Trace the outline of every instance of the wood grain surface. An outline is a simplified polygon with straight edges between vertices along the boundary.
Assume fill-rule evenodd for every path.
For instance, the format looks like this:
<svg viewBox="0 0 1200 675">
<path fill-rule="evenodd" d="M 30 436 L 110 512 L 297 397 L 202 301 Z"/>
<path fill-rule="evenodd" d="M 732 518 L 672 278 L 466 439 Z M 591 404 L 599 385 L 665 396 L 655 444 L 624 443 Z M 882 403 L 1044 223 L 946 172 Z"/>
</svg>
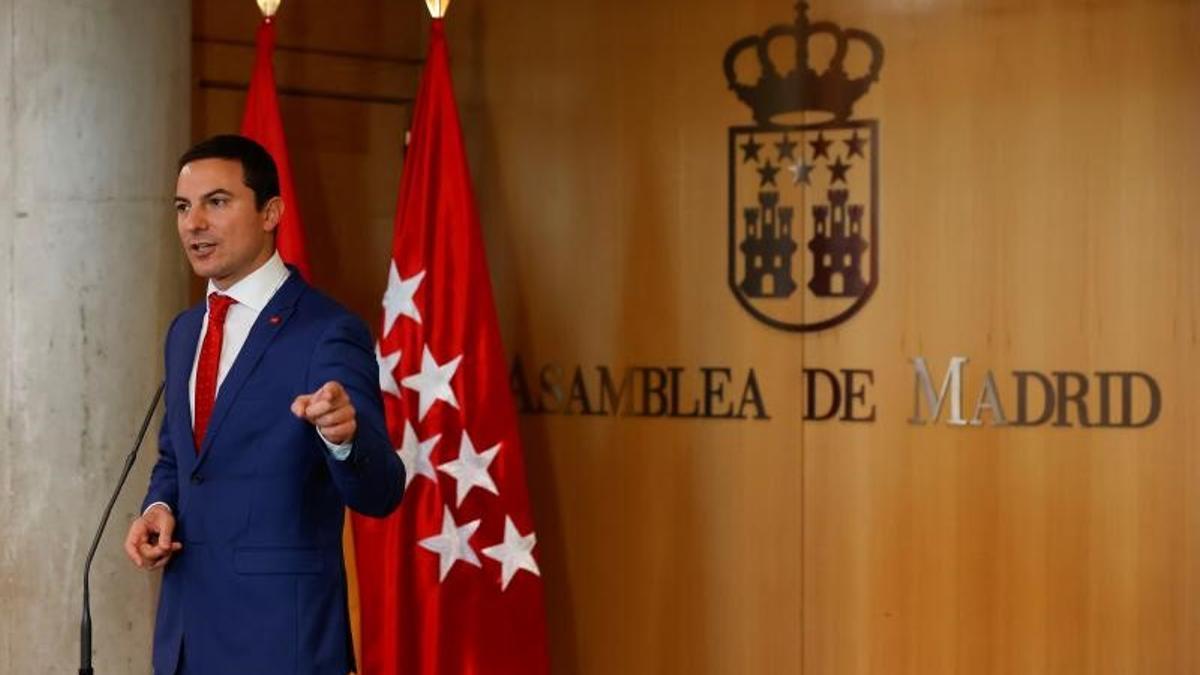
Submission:
<svg viewBox="0 0 1200 675">
<path fill-rule="evenodd" d="M 854 107 L 854 119 L 878 119 L 879 288 L 861 311 L 837 327 L 802 335 L 765 326 L 740 307 L 728 284 L 729 128 L 754 122 L 724 81 L 721 60 L 733 41 L 794 17 L 786 0 L 483 2 L 459 0 L 447 17 L 459 97 L 506 342 L 536 392 L 544 368 L 561 368 L 564 388 L 578 366 L 594 389 L 598 370 L 682 368 L 684 403 L 701 393 L 700 367 L 730 369 L 724 398 L 740 401 L 752 370 L 769 419 L 691 419 L 621 415 L 526 414 L 522 420 L 557 673 L 577 674 L 1182 674 L 1200 672 L 1200 468 L 1197 409 L 1200 399 L 1200 189 L 1200 2 L 855 0 L 811 3 L 810 17 L 871 31 L 887 50 L 881 78 Z M 407 109 L 404 105 L 295 97 L 283 107 L 318 281 L 377 324 Z M 989 411 L 979 425 L 913 424 L 915 356 L 925 358 L 938 386 L 953 356 L 963 356 L 963 406 L 970 417 L 989 370 L 1007 418 L 1016 418 L 1016 371 L 1081 373 L 1088 378 L 1090 421 L 1099 418 L 1098 371 L 1146 372 L 1161 389 L 1161 414 L 1145 429 L 1082 427 L 1074 404 L 1064 426 L 998 426 Z M 421 3 L 363 2 L 372 20 L 309 20 L 304 30 L 288 33 L 289 14 L 317 4 L 294 0 L 282 7 L 280 42 L 419 58 L 428 21 Z M 279 55 L 280 74 L 298 87 L 396 97 L 412 96 L 415 69 L 395 61 L 337 67 L 326 55 Z M 874 422 L 805 420 L 804 369 L 872 371 L 862 404 L 875 410 Z M 237 124 L 240 92 L 198 90 L 197 135 Z M 249 57 L 200 42 L 197 73 L 249 72 Z M 207 8 L 231 2 L 197 2 L 197 34 L 220 33 Z M 1132 408 L 1146 410 L 1149 398 L 1137 388 Z"/>
</svg>

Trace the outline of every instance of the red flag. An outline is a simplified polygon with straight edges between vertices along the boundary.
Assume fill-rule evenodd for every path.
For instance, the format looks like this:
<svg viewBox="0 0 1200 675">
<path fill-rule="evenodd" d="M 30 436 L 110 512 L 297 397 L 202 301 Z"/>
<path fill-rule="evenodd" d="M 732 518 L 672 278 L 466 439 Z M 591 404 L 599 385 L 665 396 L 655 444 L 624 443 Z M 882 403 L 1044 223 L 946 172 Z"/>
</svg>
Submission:
<svg viewBox="0 0 1200 675">
<path fill-rule="evenodd" d="M 363 650 L 361 671 L 369 675 L 545 675 L 548 665 L 543 589 L 514 403 L 507 382 L 507 370 L 452 85 L 442 20 L 435 19 L 415 109 L 400 191 L 380 342 L 377 346 L 389 431 L 406 468 L 407 491 L 400 508 L 385 521 L 354 515 L 361 599 Z"/>
<path fill-rule="evenodd" d="M 276 36 L 273 16 L 264 16 L 256 35 L 256 55 L 248 92 L 240 133 L 254 140 L 267 149 L 276 163 L 284 212 L 276 231 L 276 247 L 283 261 L 296 267 L 305 279 L 312 280 L 305 243 L 304 232 L 293 185 L 286 140 L 280 113 L 273 67 L 273 54 Z M 348 571 L 348 586 L 352 628 L 355 632 L 355 651 L 358 652 L 357 582 L 353 573 L 353 542 L 347 514 L 343 542 Z"/>
<path fill-rule="evenodd" d="M 276 246 L 283 260 L 297 267 L 305 279 L 311 279 L 301 220 L 293 186 L 285 136 L 280 114 L 273 68 L 273 53 L 275 42 L 275 29 L 272 17 L 265 17 L 258 29 L 256 39 L 256 56 L 241 127 L 241 134 L 258 142 L 269 151 L 276 163 L 279 175 L 281 195 L 285 205 L 284 212 L 276 233 Z"/>
</svg>

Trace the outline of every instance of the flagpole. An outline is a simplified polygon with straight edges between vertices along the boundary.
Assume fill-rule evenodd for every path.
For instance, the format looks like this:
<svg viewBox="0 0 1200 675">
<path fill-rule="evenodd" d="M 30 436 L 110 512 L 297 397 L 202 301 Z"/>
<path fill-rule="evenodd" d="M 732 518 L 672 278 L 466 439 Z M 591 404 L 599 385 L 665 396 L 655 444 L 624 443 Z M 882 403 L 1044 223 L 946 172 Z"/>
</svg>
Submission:
<svg viewBox="0 0 1200 675">
<path fill-rule="evenodd" d="M 283 0 L 256 0 L 256 2 L 265 19 L 271 19 L 277 11 L 282 1 Z"/>
<path fill-rule="evenodd" d="M 425 0 L 425 3 L 433 19 L 442 19 L 445 15 L 451 0 Z"/>
</svg>

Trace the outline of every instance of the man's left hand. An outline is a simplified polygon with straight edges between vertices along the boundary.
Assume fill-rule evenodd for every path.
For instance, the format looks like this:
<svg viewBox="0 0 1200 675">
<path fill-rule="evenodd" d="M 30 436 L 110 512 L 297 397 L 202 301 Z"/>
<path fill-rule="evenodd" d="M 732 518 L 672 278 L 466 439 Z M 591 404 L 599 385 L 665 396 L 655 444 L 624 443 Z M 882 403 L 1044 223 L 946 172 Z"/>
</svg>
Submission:
<svg viewBox="0 0 1200 675">
<path fill-rule="evenodd" d="M 352 441 L 357 428 L 356 413 L 349 396 L 341 384 L 336 381 L 329 381 L 312 394 L 300 395 L 291 403 L 291 410 L 294 415 L 304 419 L 316 426 L 320 433 L 330 444 L 339 445 Z"/>
</svg>

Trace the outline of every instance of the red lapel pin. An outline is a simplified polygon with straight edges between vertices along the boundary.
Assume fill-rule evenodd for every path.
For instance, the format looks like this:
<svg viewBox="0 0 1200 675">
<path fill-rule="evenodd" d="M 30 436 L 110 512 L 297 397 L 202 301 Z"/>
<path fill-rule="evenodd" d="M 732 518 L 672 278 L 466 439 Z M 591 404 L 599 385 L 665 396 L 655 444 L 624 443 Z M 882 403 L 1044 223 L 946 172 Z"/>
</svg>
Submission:
<svg viewBox="0 0 1200 675">
<path fill-rule="evenodd" d="M 272 325 L 279 325 L 281 322 L 281 317 L 278 315 L 273 315 L 269 317 L 268 322 Z"/>
</svg>

